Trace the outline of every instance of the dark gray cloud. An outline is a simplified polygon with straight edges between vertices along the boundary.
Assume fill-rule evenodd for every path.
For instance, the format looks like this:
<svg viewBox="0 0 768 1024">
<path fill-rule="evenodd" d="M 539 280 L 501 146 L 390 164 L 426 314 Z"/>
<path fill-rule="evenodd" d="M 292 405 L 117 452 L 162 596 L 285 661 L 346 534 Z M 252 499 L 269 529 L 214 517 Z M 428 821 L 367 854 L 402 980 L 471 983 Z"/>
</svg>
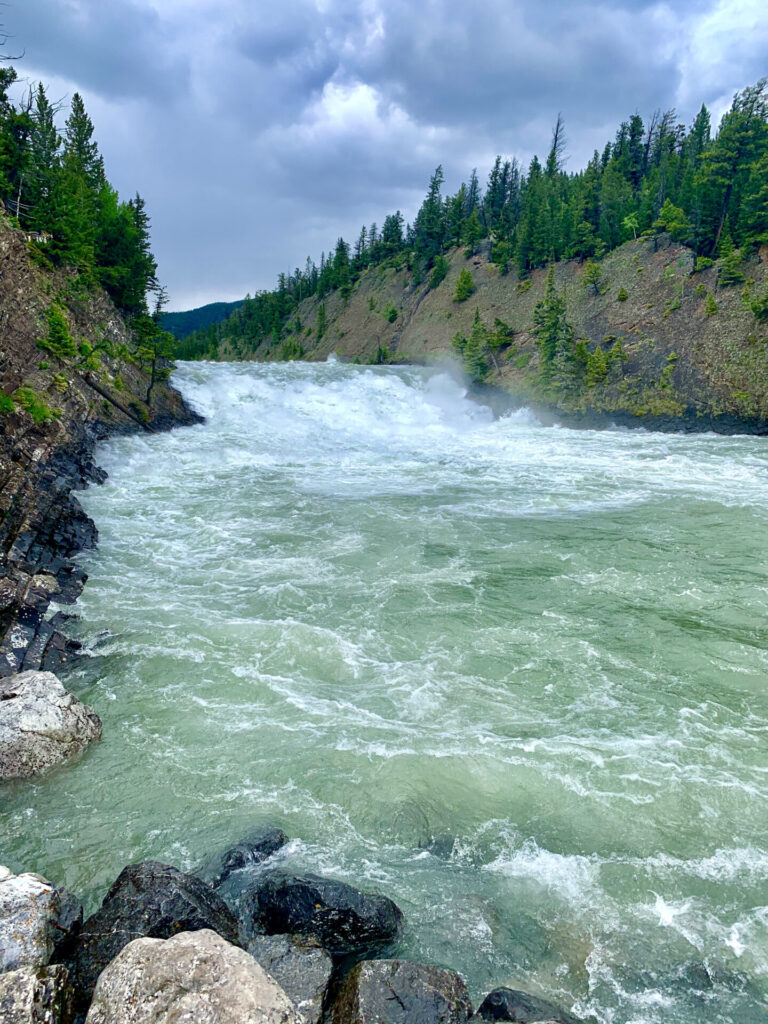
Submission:
<svg viewBox="0 0 768 1024">
<path fill-rule="evenodd" d="M 27 55 L 19 70 L 49 82 L 56 97 L 80 89 L 94 119 L 111 178 L 124 195 L 139 190 L 146 198 L 153 218 L 155 247 L 175 308 L 271 286 L 278 273 L 331 246 L 339 234 L 354 238 L 360 227 L 399 207 L 412 218 L 433 168 L 442 161 L 451 189 L 476 165 L 484 178 L 497 151 L 526 161 L 548 148 L 551 125 L 559 111 L 566 117 L 570 169 L 578 169 L 629 114 L 676 106 L 681 119 L 689 120 L 702 101 L 722 110 L 733 91 L 756 80 L 768 65 L 768 13 L 762 0 L 602 0 L 474 0 L 461 5 L 441 0 L 283 0 L 14 0 L 5 11 L 5 23 Z"/>
</svg>

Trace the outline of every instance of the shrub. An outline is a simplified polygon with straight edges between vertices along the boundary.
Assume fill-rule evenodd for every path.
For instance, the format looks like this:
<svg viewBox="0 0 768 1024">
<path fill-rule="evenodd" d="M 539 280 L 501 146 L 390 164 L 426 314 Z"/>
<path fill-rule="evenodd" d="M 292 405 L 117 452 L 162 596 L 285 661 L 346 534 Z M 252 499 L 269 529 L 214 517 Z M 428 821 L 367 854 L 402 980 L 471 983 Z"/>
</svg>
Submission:
<svg viewBox="0 0 768 1024">
<path fill-rule="evenodd" d="M 38 340 L 38 347 L 50 352 L 59 358 L 70 358 L 77 355 L 77 347 L 69 332 L 68 325 L 61 308 L 53 303 L 47 312 L 48 330 L 46 338 Z"/>
<path fill-rule="evenodd" d="M 718 313 L 718 308 L 715 299 L 711 292 L 707 292 L 704 307 L 706 316 L 710 317 Z"/>
<path fill-rule="evenodd" d="M 617 295 L 617 301 L 622 302 L 626 301 L 629 297 L 627 292 L 625 288 L 621 287 Z"/>
<path fill-rule="evenodd" d="M 14 394 L 14 399 L 30 416 L 35 423 L 48 423 L 62 414 L 59 410 L 49 407 L 38 393 L 28 387 L 20 387 Z"/>
<path fill-rule="evenodd" d="M 388 323 L 393 323 L 397 319 L 398 315 L 398 311 L 394 304 L 390 304 L 390 306 L 384 311 L 384 316 Z"/>
</svg>

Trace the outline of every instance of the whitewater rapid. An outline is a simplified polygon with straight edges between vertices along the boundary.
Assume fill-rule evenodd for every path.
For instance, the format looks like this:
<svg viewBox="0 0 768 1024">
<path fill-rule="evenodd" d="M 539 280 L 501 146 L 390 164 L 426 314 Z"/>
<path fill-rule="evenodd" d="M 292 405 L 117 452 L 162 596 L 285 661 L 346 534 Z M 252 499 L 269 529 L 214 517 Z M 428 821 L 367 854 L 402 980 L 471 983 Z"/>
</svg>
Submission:
<svg viewBox="0 0 768 1024">
<path fill-rule="evenodd" d="M 40 872 L 97 902 L 124 864 L 149 856 L 190 870 L 212 850 L 263 822 L 282 826 L 294 839 L 281 856 L 291 867 L 325 872 L 393 897 L 407 915 L 405 954 L 460 970 L 476 999 L 499 983 L 528 989 L 606 1024 L 757 1024 L 766 1017 L 768 985 L 768 655 L 768 447 L 758 438 L 545 428 L 526 410 L 497 419 L 447 374 L 426 369 L 295 364 L 182 364 L 173 380 L 207 422 L 167 434 L 116 438 L 97 454 L 110 479 L 81 496 L 100 533 L 99 548 L 79 558 L 90 577 L 74 628 L 93 656 L 66 681 L 104 720 L 104 739 L 81 764 L 9 790 L 0 812 L 0 861 Z"/>
</svg>

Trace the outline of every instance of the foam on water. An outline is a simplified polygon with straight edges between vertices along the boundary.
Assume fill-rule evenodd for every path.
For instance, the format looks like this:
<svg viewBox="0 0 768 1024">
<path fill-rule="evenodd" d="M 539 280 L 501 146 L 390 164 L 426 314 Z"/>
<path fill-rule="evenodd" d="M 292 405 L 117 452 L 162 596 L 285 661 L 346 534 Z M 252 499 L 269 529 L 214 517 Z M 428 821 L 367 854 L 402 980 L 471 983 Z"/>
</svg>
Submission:
<svg viewBox="0 0 768 1024">
<path fill-rule="evenodd" d="M 169 434 L 114 439 L 98 453 L 111 478 L 81 498 L 100 529 L 100 548 L 80 558 L 90 577 L 75 627 L 93 657 L 66 680 L 104 719 L 104 739 L 81 763 L 2 792 L 0 862 L 40 871 L 96 902 L 125 863 L 150 855 L 190 869 L 213 849 L 261 822 L 279 824 L 295 839 L 279 856 L 291 868 L 324 871 L 392 894 L 409 918 L 403 953 L 463 970 L 476 1000 L 497 983 L 521 986 L 610 1024 L 755 1024 L 765 1018 L 768 987 L 768 807 L 766 664 L 768 605 L 768 451 L 760 439 L 546 428 L 526 409 L 496 419 L 447 374 L 423 369 L 354 367 L 331 360 L 321 365 L 183 365 L 175 380 L 208 422 Z"/>
</svg>

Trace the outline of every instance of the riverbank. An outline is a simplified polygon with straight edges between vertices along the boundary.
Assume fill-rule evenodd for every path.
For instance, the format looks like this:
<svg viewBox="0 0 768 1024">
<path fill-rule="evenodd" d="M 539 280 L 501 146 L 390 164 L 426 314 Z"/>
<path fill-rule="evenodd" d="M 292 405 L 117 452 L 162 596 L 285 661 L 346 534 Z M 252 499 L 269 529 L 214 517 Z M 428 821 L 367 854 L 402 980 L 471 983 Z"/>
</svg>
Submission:
<svg viewBox="0 0 768 1024">
<path fill-rule="evenodd" d="M 510 395 L 514 404 L 542 409 L 545 415 L 578 426 L 614 422 L 648 429 L 757 434 L 768 434 L 768 321 L 754 311 L 768 288 L 768 251 L 764 248 L 741 263 L 736 279 L 726 285 L 718 262 L 696 261 L 693 251 L 664 235 L 628 242 L 610 253 L 598 265 L 571 259 L 553 265 L 554 284 L 571 337 L 569 358 L 555 367 L 543 368 L 535 328 L 536 309 L 547 297 L 547 270 L 535 270 L 523 281 L 492 262 L 489 243 L 481 243 L 474 254 L 460 247 L 449 254 L 446 275 L 435 287 L 416 279 L 402 258 L 362 272 L 350 291 L 336 291 L 302 300 L 280 334 L 252 338 L 241 322 L 245 314 L 241 309 L 198 341 L 209 358 L 268 361 L 281 359 L 324 360 L 331 352 L 349 361 L 430 364 L 451 359 L 465 366 L 470 375 Z M 472 293 L 459 302 L 455 295 L 461 273 L 471 275 Z"/>
<path fill-rule="evenodd" d="M 146 400 L 151 374 L 131 354 L 135 348 L 127 325 L 103 291 L 83 287 L 74 275 L 36 264 L 32 250 L 6 217 L 0 215 L 0 325 L 0 359 L 3 407 L 0 426 L 0 677 L 31 669 L 59 670 L 78 649 L 65 635 L 66 614 L 60 611 L 48 618 L 49 607 L 74 604 L 86 579 L 74 560 L 75 554 L 96 544 L 98 532 L 74 494 L 106 476 L 93 461 L 94 444 L 107 437 L 132 432 L 155 432 L 200 421 L 170 385 L 155 385 L 149 405 Z M 80 355 L 65 359 L 40 348 L 52 303 L 60 310 Z"/>
</svg>

